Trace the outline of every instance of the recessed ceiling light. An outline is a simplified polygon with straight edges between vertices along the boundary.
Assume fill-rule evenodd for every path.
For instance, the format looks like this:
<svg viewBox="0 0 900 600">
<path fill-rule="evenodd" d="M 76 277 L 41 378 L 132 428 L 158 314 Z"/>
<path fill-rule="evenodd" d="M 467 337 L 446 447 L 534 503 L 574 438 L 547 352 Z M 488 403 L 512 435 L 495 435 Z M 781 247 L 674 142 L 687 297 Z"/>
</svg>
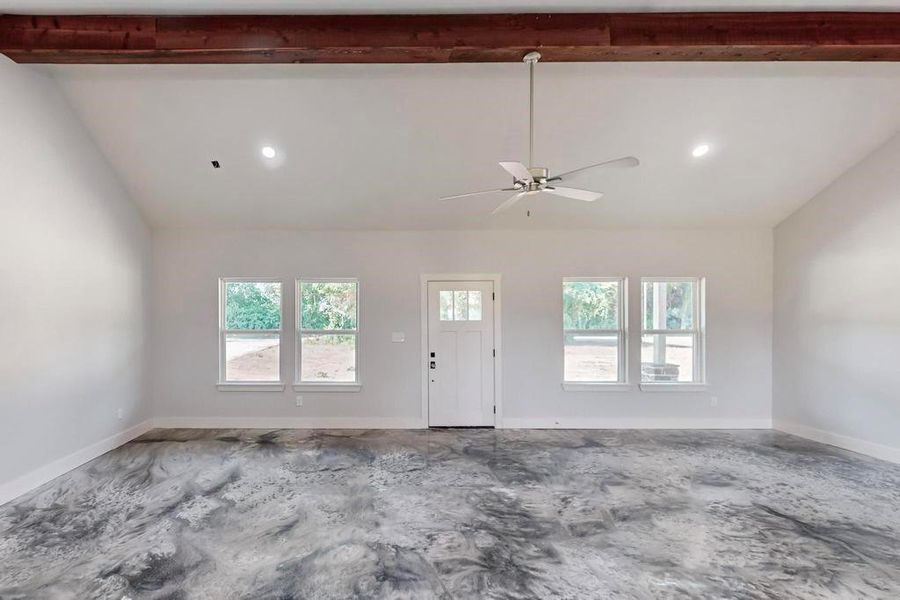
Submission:
<svg viewBox="0 0 900 600">
<path fill-rule="evenodd" d="M 265 146 L 261 148 L 261 152 L 264 157 L 270 159 L 276 157 L 276 151 L 273 147 L 269 146 Z"/>
<path fill-rule="evenodd" d="M 710 149 L 710 146 L 706 144 L 700 144 L 693 148 L 692 155 L 696 158 L 702 157 L 708 153 Z"/>
</svg>

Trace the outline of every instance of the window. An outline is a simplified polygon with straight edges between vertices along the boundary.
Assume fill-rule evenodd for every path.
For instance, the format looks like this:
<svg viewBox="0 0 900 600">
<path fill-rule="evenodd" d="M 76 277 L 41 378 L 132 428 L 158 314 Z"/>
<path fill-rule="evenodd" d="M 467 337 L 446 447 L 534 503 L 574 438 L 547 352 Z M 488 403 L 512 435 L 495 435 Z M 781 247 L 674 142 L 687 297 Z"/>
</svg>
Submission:
<svg viewBox="0 0 900 600">
<path fill-rule="evenodd" d="M 563 283 L 564 372 L 564 383 L 624 383 L 626 379 L 626 347 L 624 294 L 625 280 L 620 278 L 606 279 L 567 279 Z"/>
<path fill-rule="evenodd" d="M 281 382 L 280 369 L 280 353 L 282 318 L 282 287 L 280 281 L 261 279 L 220 279 L 220 370 L 219 381 L 224 384 L 233 383 L 277 383 Z"/>
<path fill-rule="evenodd" d="M 644 278 L 642 284 L 641 382 L 646 383 L 702 383 L 704 379 L 703 364 L 703 301 L 702 280 L 695 278 Z"/>
<path fill-rule="evenodd" d="M 297 351 L 299 384 L 328 385 L 358 385 L 358 282 L 354 280 L 299 280 L 298 285 Z"/>
<path fill-rule="evenodd" d="M 482 320 L 482 292 L 478 290 L 460 290 L 454 291 L 448 290 L 440 291 L 439 304 L 440 302 L 440 321 L 478 321 Z"/>
</svg>

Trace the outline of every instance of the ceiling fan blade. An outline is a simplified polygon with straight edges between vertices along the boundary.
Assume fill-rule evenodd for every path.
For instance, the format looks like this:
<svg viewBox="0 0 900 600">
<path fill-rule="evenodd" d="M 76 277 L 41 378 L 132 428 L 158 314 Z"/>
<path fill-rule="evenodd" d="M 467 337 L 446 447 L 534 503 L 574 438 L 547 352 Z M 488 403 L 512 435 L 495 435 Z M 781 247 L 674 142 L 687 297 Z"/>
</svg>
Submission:
<svg viewBox="0 0 900 600">
<path fill-rule="evenodd" d="M 501 189 L 486 190 L 447 196 L 441 197 L 440 200 L 448 200 L 480 195 L 493 193 L 505 191 L 516 191 L 520 188 L 503 188 Z"/>
<path fill-rule="evenodd" d="M 547 186 L 541 191 L 560 196 L 588 202 L 592 202 L 601 198 L 604 194 L 586 190 L 564 187 L 555 186 L 551 187 Z"/>
<path fill-rule="evenodd" d="M 510 208 L 523 197 L 528 194 L 523 192 L 519 192 L 521 193 L 515 194 L 506 200 L 494 209 L 491 214 L 495 215 L 506 210 Z"/>
<path fill-rule="evenodd" d="M 531 183 L 533 181 L 533 177 L 526 166 L 519 162 L 499 162 L 500 166 L 513 176 L 515 180 L 527 183 Z"/>
<path fill-rule="evenodd" d="M 641 162 L 635 157 L 630 156 L 602 162 L 586 166 L 557 175 L 548 179 L 548 181 L 557 181 L 587 170 L 601 167 L 614 168 L 629 168 L 638 166 Z"/>
</svg>

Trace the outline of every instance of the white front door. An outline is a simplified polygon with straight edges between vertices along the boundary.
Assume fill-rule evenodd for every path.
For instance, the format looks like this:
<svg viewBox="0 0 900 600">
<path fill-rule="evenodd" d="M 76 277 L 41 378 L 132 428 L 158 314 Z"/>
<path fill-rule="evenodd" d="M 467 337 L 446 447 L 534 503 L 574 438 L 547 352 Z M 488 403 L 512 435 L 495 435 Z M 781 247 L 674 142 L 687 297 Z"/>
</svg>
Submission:
<svg viewBox="0 0 900 600">
<path fill-rule="evenodd" d="M 493 281 L 428 281 L 428 347 L 427 351 L 429 426 L 494 426 L 494 312 Z"/>
</svg>

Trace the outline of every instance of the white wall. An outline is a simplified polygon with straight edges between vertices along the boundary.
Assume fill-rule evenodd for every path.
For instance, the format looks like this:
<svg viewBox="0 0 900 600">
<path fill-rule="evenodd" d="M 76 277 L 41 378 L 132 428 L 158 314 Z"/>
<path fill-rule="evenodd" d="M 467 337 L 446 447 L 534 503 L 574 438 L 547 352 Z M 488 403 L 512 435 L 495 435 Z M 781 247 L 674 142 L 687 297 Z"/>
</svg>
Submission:
<svg viewBox="0 0 900 600">
<path fill-rule="evenodd" d="M 774 414 L 778 428 L 900 462 L 900 303 L 900 134 L 858 164 L 775 229 L 775 277 Z"/>
<path fill-rule="evenodd" d="M 144 348 L 149 314 L 150 233 L 93 142 L 50 78 L 31 68 L 16 65 L 0 55 L 0 288 L 0 383 L 0 503 L 116 444 L 120 434 L 150 417 Z"/>
<path fill-rule="evenodd" d="M 508 426 L 742 426 L 769 427 L 771 414 L 772 232 L 768 229 L 745 230 L 647 231 L 343 232 L 154 230 L 154 316 L 153 363 L 155 415 L 171 425 L 245 424 L 414 426 L 421 423 L 420 275 L 424 273 L 500 273 L 502 277 L 502 375 L 504 424 Z M 283 278 L 289 307 L 293 304 L 293 280 L 299 275 L 358 277 L 361 283 L 361 393 L 306 394 L 303 408 L 294 407 L 294 391 L 242 393 L 217 391 L 217 277 L 223 276 L 266 276 Z M 639 276 L 706 276 L 708 284 L 708 391 L 700 393 L 576 393 L 561 390 L 561 281 L 564 276 L 629 276 L 631 327 L 639 327 Z M 286 335 L 282 347 L 282 371 L 289 384 L 292 378 L 293 337 Z M 406 332 L 405 344 L 391 344 L 391 331 Z M 636 373 L 638 348 L 632 347 L 632 373 Z M 292 332 L 293 318 L 288 309 L 284 326 Z M 718 397 L 718 406 L 711 407 L 711 396 Z"/>
</svg>

